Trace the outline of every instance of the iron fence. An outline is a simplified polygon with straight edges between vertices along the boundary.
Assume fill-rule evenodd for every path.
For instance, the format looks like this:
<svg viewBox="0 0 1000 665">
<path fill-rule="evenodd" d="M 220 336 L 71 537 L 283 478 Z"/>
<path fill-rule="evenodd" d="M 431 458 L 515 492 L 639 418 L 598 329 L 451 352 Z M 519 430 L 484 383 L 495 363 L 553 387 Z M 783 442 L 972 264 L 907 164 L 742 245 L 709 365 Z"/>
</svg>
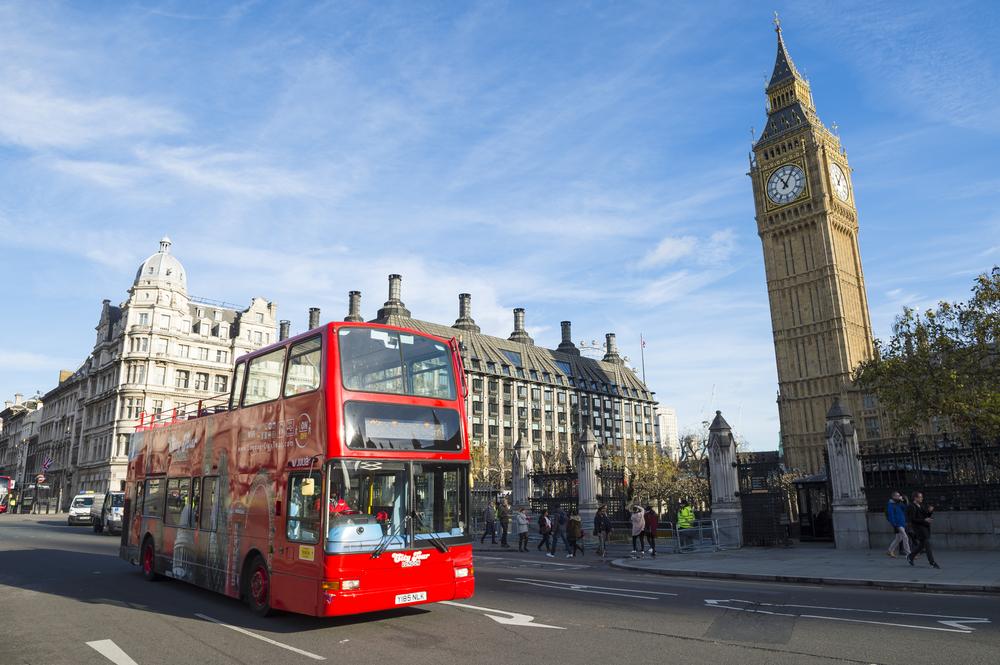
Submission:
<svg viewBox="0 0 1000 665">
<path fill-rule="evenodd" d="M 891 492 L 898 491 L 908 496 L 915 491 L 923 491 L 925 504 L 934 505 L 936 510 L 1000 510 L 1000 439 L 986 442 L 974 435 L 958 438 L 945 434 L 929 436 L 911 436 L 908 440 L 887 442 L 869 446 L 868 451 L 860 455 L 869 510 L 877 512 L 884 510 Z"/>
</svg>

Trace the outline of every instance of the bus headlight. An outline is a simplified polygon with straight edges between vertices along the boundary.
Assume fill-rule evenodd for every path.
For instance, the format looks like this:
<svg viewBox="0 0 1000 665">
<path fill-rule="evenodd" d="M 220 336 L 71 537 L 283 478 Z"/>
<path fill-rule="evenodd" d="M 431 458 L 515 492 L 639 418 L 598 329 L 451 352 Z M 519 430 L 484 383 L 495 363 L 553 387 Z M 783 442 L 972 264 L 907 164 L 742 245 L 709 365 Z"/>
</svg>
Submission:
<svg viewBox="0 0 1000 665">
<path fill-rule="evenodd" d="M 341 580 L 341 589 L 346 591 L 351 590 L 355 590 L 359 589 L 360 585 L 360 580 Z"/>
<path fill-rule="evenodd" d="M 456 578 L 464 578 L 472 576 L 473 571 L 472 567 L 462 567 L 460 568 L 455 568 L 454 570 Z"/>
</svg>

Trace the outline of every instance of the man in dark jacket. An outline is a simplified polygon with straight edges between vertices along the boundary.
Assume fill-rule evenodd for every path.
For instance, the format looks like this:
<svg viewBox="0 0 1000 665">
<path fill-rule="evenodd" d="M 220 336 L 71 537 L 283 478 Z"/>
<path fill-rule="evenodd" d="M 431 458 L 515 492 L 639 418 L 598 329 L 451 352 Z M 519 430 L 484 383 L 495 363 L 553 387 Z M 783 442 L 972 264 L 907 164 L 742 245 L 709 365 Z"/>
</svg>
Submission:
<svg viewBox="0 0 1000 665">
<path fill-rule="evenodd" d="M 501 529 L 501 547 L 510 548 L 507 537 L 510 525 L 510 511 L 506 499 L 503 499 L 498 502 L 497 519 Z"/>
<path fill-rule="evenodd" d="M 888 548 L 887 555 L 895 559 L 897 547 L 901 545 L 905 554 L 909 556 L 911 552 L 909 539 L 906 533 L 906 518 L 905 503 L 902 496 L 899 491 L 893 491 L 891 497 L 886 506 L 886 517 L 894 532 L 894 539 Z"/>
<path fill-rule="evenodd" d="M 932 515 L 934 510 L 933 506 L 924 507 L 923 502 L 923 495 L 920 491 L 913 494 L 911 505 L 907 509 L 907 520 L 916 546 L 907 557 L 909 564 L 914 565 L 914 558 L 922 552 L 926 553 L 928 561 L 933 568 L 940 568 L 934 558 L 930 542 L 930 530 L 933 519 Z"/>
<path fill-rule="evenodd" d="M 610 538 L 612 527 L 610 519 L 607 514 L 607 509 L 605 505 L 601 505 L 596 513 L 594 521 L 594 536 L 598 539 L 597 554 L 603 558 L 607 552 L 607 545 Z"/>
<path fill-rule="evenodd" d="M 552 517 L 552 537 L 550 549 L 550 554 L 554 555 L 560 539 L 561 539 L 567 554 L 570 554 L 569 544 L 566 538 L 566 531 L 569 521 L 569 517 L 561 505 Z"/>
</svg>

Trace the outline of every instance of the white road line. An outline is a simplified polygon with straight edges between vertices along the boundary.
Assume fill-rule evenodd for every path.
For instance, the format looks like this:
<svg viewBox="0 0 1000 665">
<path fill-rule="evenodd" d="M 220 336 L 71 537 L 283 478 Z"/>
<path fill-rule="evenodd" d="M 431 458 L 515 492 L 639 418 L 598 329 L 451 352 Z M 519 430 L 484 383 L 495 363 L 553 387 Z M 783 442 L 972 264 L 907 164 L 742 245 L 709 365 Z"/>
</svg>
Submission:
<svg viewBox="0 0 1000 665">
<path fill-rule="evenodd" d="M 282 643 L 242 628 L 225 623 L 219 620 L 203 614 L 195 613 L 195 616 L 252 637 L 268 643 L 310 658 L 314 660 L 326 660 L 325 657 Z"/>
<path fill-rule="evenodd" d="M 110 639 L 104 639 L 95 641 L 87 642 L 86 645 L 92 648 L 116 665 L 136 665 L 138 664 Z"/>
<path fill-rule="evenodd" d="M 856 608 L 848 608 L 760 602 L 736 599 L 714 600 L 705 599 L 705 604 L 710 607 L 762 614 L 847 622 L 936 631 L 968 634 L 974 631 L 967 623 L 990 623 L 989 618 L 930 614 Z M 874 614 L 889 616 L 930 618 L 947 627 L 915 625 L 891 622 L 812 614 L 804 614 L 780 612 L 775 609 L 760 609 L 761 607 L 776 608 L 791 608 Z M 738 606 L 742 604 L 754 607 Z"/>
<path fill-rule="evenodd" d="M 587 593 L 599 595 L 604 595 L 646 600 L 657 600 L 657 598 L 652 596 L 644 596 L 633 593 L 628 594 L 603 591 L 589 590 L 582 588 L 577 588 L 557 586 L 547 582 L 498 578 L 498 581 L 502 581 L 557 590 L 573 591 L 581 593 Z"/>
<path fill-rule="evenodd" d="M 490 613 L 484 615 L 500 624 L 530 627 L 538 627 L 564 630 L 564 627 L 535 623 L 533 616 L 524 614 L 470 605 L 453 601 L 442 601 L 437 604 L 449 605 L 461 608 Z M 495 616 L 499 614 L 507 616 Z"/>
<path fill-rule="evenodd" d="M 677 596 L 677 593 L 652 591 L 644 589 L 631 589 L 599 586 L 550 580 L 541 580 L 530 578 L 522 578 L 510 579 L 498 578 L 499 581 L 515 582 L 565 590 L 606 595 L 612 595 L 651 600 L 656 600 L 655 596 Z M 654 594 L 653 598 L 642 594 Z M 611 593 L 613 592 L 626 592 L 624 593 Z"/>
<path fill-rule="evenodd" d="M 513 559 L 505 557 L 495 557 L 479 555 L 474 555 L 474 559 L 482 559 L 502 561 L 514 561 L 528 563 L 565 567 L 578 569 L 589 568 L 593 566 L 585 564 L 572 564 L 560 563 L 552 561 L 535 559 L 530 560 L 520 559 Z"/>
<path fill-rule="evenodd" d="M 627 589 L 575 583 L 552 580 L 539 580 L 531 578 L 516 578 L 519 580 L 545 582 L 550 584 L 561 585 L 574 588 L 574 589 L 581 588 L 597 589 L 611 591 L 620 591 L 638 593 L 643 593 L 668 596 L 677 596 L 677 593 L 651 591 L 644 589 Z"/>
</svg>

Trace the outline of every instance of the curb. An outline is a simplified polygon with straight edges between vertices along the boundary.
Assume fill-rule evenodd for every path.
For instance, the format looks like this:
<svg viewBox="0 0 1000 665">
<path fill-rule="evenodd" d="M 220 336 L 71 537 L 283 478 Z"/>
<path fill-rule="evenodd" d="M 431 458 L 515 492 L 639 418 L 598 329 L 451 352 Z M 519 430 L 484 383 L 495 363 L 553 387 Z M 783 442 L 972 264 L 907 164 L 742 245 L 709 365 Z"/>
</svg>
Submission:
<svg viewBox="0 0 1000 665">
<path fill-rule="evenodd" d="M 830 578 L 795 575 L 775 575 L 725 572 L 646 568 L 633 565 L 622 559 L 610 561 L 612 567 L 667 576 L 741 580 L 750 581 L 827 585 L 832 586 L 845 586 L 894 590 L 928 591 L 933 592 L 985 593 L 1000 593 L 1000 586 L 928 582 L 921 582 L 840 578 Z"/>
</svg>

